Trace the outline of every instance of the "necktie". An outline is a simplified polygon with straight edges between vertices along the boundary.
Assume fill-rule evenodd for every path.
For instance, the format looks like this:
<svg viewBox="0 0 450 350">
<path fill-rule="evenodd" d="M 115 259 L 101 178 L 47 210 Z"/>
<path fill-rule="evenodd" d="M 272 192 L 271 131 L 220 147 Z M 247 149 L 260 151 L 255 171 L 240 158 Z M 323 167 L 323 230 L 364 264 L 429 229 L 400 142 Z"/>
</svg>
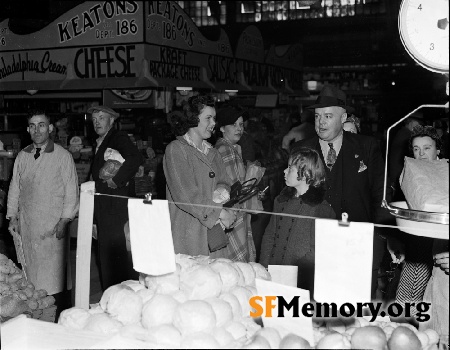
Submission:
<svg viewBox="0 0 450 350">
<path fill-rule="evenodd" d="M 330 171 L 335 162 L 337 157 L 336 152 L 334 148 L 333 143 L 328 143 L 328 144 L 330 148 L 327 155 L 326 164 Z"/>
<path fill-rule="evenodd" d="M 40 152 L 41 148 L 37 148 L 35 149 L 36 151 L 34 156 L 35 160 L 40 156 Z"/>
</svg>

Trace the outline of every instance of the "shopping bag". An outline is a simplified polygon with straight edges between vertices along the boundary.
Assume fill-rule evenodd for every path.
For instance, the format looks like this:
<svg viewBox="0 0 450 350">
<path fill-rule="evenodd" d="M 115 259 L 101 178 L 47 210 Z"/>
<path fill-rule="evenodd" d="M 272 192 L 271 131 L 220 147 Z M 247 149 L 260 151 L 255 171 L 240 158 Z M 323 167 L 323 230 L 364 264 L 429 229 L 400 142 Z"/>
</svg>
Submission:
<svg viewBox="0 0 450 350">
<path fill-rule="evenodd" d="M 405 157 L 405 165 L 400 179 L 401 187 L 410 209 L 432 212 L 438 212 L 449 213 L 449 163 L 447 159 L 431 161 L 426 161 Z"/>
<path fill-rule="evenodd" d="M 244 181 L 248 181 L 253 178 L 256 179 L 254 184 L 256 185 L 259 183 L 263 176 L 265 172 L 266 168 L 262 167 L 260 162 L 258 161 L 250 162 L 252 161 L 247 161 L 246 173 Z"/>
<path fill-rule="evenodd" d="M 113 178 L 117 173 L 125 160 L 118 151 L 110 148 L 107 148 L 104 154 L 104 159 L 106 162 L 100 170 L 99 174 L 99 178 L 103 180 L 107 180 Z"/>
</svg>

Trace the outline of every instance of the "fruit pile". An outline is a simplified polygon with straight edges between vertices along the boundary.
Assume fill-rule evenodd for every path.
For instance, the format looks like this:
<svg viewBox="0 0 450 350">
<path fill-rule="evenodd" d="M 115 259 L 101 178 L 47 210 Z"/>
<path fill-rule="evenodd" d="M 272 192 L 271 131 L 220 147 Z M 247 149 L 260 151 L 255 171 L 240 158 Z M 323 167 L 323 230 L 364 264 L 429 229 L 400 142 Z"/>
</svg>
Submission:
<svg viewBox="0 0 450 350">
<path fill-rule="evenodd" d="M 255 278 L 270 280 L 270 275 L 261 264 L 233 262 L 227 259 L 210 259 L 204 256 L 193 257 L 179 254 L 176 259 L 177 263 L 176 272 L 162 276 L 141 275 L 140 281 L 126 281 L 108 288 L 103 294 L 100 302 L 87 310 L 75 307 L 61 312 L 58 323 L 73 329 L 81 329 L 140 340 L 148 346 L 174 348 L 209 348 L 280 349 L 311 349 L 310 344 L 302 337 L 269 327 L 262 327 L 249 317 L 250 309 L 249 300 L 251 296 L 256 295 Z M 313 322 L 315 349 L 357 349 L 396 350 L 437 350 L 438 334 L 433 331 L 419 332 L 412 326 L 388 322 L 370 322 L 363 318 L 356 318 L 323 322 Z"/>
<path fill-rule="evenodd" d="M 0 253 L 0 321 L 3 321 L 21 314 L 26 313 L 32 315 L 34 310 L 45 309 L 53 305 L 55 301 L 54 297 L 48 296 L 46 291 L 42 289 L 36 291 L 33 284 L 28 282 L 20 269 L 9 259 L 4 255 Z"/>
<path fill-rule="evenodd" d="M 434 330 L 430 329 L 423 332 L 417 330 L 414 326 L 403 323 L 376 321 L 370 322 L 364 318 L 335 320 L 321 323 L 315 323 L 314 334 L 316 342 L 316 349 L 357 349 L 361 348 L 379 350 L 406 350 L 437 349 L 437 344 L 439 340 L 439 335 Z"/>
<path fill-rule="evenodd" d="M 112 286 L 104 292 L 99 303 L 88 310 L 74 307 L 61 313 L 58 323 L 70 328 L 87 330 L 110 334 L 118 334 L 165 347 L 200 348 L 215 348 L 228 347 L 239 348 L 245 345 L 262 328 L 249 315 L 250 311 L 249 298 L 256 294 L 255 278 L 270 280 L 270 275 L 261 264 L 234 262 L 227 259 L 211 259 L 205 256 L 194 257 L 178 254 L 176 260 L 176 272 L 161 276 L 141 275 L 140 281 L 125 281 L 120 284 Z"/>
</svg>

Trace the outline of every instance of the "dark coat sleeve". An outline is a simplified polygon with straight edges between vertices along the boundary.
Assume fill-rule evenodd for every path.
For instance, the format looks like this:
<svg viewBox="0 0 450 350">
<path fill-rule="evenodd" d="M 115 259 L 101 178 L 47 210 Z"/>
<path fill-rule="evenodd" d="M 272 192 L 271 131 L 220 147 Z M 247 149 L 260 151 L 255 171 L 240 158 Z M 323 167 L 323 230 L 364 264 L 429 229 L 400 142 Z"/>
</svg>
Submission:
<svg viewBox="0 0 450 350">
<path fill-rule="evenodd" d="M 370 194 L 371 196 L 370 200 L 372 209 L 374 214 L 373 221 L 374 223 L 383 224 L 387 224 L 392 218 L 388 211 L 380 205 L 382 205 L 384 186 L 384 171 L 385 165 L 382 157 L 381 150 L 376 139 L 370 138 L 369 141 L 366 145 L 369 156 L 368 155 L 369 162 L 368 166 L 369 172 Z M 390 191 L 387 191 L 387 195 L 386 199 L 390 202 Z M 389 179 L 387 179 L 386 186 L 389 187 Z"/>
<path fill-rule="evenodd" d="M 113 180 L 118 187 L 124 186 L 134 177 L 140 166 L 143 162 L 143 158 L 136 146 L 132 142 L 127 134 L 122 131 L 118 131 L 114 136 L 111 143 L 111 148 L 116 149 L 122 156 L 125 160 L 117 173 L 113 178 Z"/>
<path fill-rule="evenodd" d="M 266 228 L 262 239 L 260 255 L 260 259 L 259 263 L 267 268 L 270 260 L 270 256 L 274 242 L 276 233 L 277 217 L 276 215 L 271 215 L 270 221 Z M 274 213 L 279 212 L 279 205 L 277 200 L 278 198 L 277 196 L 274 201 Z"/>
</svg>

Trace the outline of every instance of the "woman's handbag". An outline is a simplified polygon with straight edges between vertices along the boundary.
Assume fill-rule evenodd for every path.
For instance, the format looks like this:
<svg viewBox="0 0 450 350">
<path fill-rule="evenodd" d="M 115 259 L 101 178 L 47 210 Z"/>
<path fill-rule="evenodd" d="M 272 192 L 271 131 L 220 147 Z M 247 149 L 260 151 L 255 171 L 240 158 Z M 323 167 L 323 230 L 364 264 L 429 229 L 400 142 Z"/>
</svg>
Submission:
<svg viewBox="0 0 450 350">
<path fill-rule="evenodd" d="M 224 248 L 228 245 L 229 241 L 228 237 L 220 224 L 216 224 L 216 225 L 212 227 L 213 228 L 207 230 L 207 237 L 208 245 L 210 252 L 213 252 L 220 249 Z"/>
</svg>

